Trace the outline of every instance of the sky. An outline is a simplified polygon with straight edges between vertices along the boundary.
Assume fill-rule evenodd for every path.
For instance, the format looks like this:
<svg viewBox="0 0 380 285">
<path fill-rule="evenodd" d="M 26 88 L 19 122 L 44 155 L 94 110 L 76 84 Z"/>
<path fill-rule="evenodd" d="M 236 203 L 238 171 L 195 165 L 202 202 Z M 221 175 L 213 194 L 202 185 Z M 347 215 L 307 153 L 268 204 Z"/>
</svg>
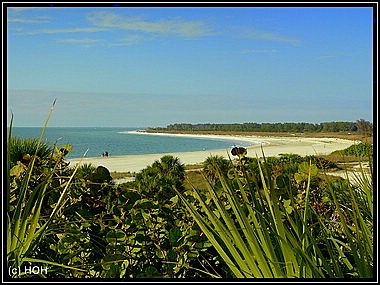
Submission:
<svg viewBox="0 0 380 285">
<path fill-rule="evenodd" d="M 373 122 L 373 50 L 373 7 L 272 7 L 174 7 L 76 7 L 26 7 L 7 8 L 6 31 L 7 73 L 7 124 L 13 112 L 15 126 L 42 126 L 55 98 L 56 102 L 49 126 L 155 127 L 178 123 L 304 122 L 315 123 L 334 121 L 355 121 L 361 118 Z"/>
</svg>

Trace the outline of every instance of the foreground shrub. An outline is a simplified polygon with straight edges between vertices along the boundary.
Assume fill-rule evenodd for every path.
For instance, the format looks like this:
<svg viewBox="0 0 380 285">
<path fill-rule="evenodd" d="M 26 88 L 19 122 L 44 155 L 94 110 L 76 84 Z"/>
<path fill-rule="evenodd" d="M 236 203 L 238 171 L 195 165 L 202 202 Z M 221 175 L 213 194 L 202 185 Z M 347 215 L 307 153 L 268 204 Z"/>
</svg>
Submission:
<svg viewBox="0 0 380 285">
<path fill-rule="evenodd" d="M 52 229 L 51 225 L 58 215 L 64 204 L 69 193 L 69 187 L 77 169 L 73 171 L 71 176 L 61 176 L 61 170 L 67 165 L 63 161 L 63 157 L 70 151 L 70 146 L 66 145 L 59 148 L 56 145 L 47 160 L 48 149 L 42 142 L 45 130 L 54 106 L 54 104 L 47 118 L 40 137 L 37 141 L 32 140 L 14 140 L 12 136 L 12 130 L 13 116 L 12 118 L 8 137 L 7 150 L 7 178 L 6 201 L 7 237 L 6 241 L 7 257 L 7 268 L 10 268 L 9 273 L 11 277 L 20 277 L 17 269 L 23 265 L 36 263 L 61 267 L 68 269 L 74 269 L 74 267 L 45 259 L 41 259 L 39 253 L 39 247 L 45 235 Z M 59 193 L 57 202 L 49 207 L 49 211 L 44 212 L 47 199 L 47 193 L 52 189 L 56 189 Z M 56 187 L 55 181 L 60 181 Z M 18 160 L 22 154 L 22 161 Z M 22 275 L 29 275 L 23 271 Z M 46 213 L 45 217 L 42 215 Z"/>
<path fill-rule="evenodd" d="M 273 181 L 270 172 L 263 169 L 263 163 L 256 160 L 262 184 L 254 183 L 245 168 L 246 159 L 240 156 L 238 165 L 230 172 L 229 178 L 216 167 L 219 178 L 222 182 L 222 191 L 218 191 L 210 182 L 208 188 L 209 200 L 194 188 L 194 197 L 201 206 L 201 210 L 196 209 L 189 199 L 177 192 L 189 212 L 233 273 L 235 277 L 276 278 L 336 278 L 351 277 L 372 278 L 373 274 L 372 189 L 367 179 L 362 190 L 353 188 L 350 184 L 340 184 L 340 193 L 347 193 L 339 197 L 336 193 L 335 182 L 328 183 L 326 190 L 330 196 L 330 201 L 340 230 L 333 230 L 325 225 L 325 218 L 312 205 L 312 191 L 311 184 L 317 168 L 310 163 L 299 166 L 298 171 L 293 178 L 300 187 L 296 192 L 303 191 L 302 204 L 294 195 L 294 187 L 290 177 Z M 282 193 L 282 200 L 278 193 Z"/>
</svg>

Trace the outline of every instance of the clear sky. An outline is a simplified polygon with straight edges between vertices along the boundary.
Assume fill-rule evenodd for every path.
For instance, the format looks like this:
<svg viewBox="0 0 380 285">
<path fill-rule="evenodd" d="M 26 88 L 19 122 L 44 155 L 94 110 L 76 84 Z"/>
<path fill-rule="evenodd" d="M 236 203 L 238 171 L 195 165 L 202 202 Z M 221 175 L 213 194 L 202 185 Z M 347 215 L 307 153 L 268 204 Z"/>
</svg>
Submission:
<svg viewBox="0 0 380 285">
<path fill-rule="evenodd" d="M 58 98 L 49 126 L 100 126 L 151 127 L 177 123 L 307 122 L 316 123 L 331 121 L 355 121 L 361 118 L 372 122 L 373 79 L 373 11 L 371 7 L 310 7 L 301 8 L 293 7 L 241 7 L 200 7 L 131 7 L 7 8 L 7 112 L 13 111 L 15 126 L 42 126 L 53 101 Z"/>
</svg>

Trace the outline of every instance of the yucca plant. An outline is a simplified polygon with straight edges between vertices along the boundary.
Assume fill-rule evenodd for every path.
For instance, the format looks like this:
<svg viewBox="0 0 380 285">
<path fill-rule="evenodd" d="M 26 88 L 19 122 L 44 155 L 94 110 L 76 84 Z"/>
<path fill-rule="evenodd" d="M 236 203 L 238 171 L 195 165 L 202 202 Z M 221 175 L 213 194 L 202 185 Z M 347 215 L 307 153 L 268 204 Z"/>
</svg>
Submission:
<svg viewBox="0 0 380 285">
<path fill-rule="evenodd" d="M 33 172 L 36 166 L 37 158 L 48 122 L 54 109 L 55 100 L 46 120 L 39 139 L 35 147 L 35 151 L 32 155 L 27 166 L 14 165 L 11 169 L 12 137 L 12 133 L 13 115 L 12 115 L 8 137 L 7 152 L 7 191 L 6 196 L 7 218 L 7 264 L 8 268 L 20 268 L 22 264 L 30 263 L 47 264 L 72 269 L 80 270 L 67 265 L 59 264 L 48 260 L 44 260 L 33 258 L 34 250 L 37 248 L 40 241 L 49 228 L 49 226 L 59 211 L 64 205 L 70 189 L 70 184 L 79 166 L 79 163 L 72 174 L 65 183 L 59 199 L 48 218 L 44 221 L 41 216 L 41 210 L 46 194 L 46 190 L 51 183 L 54 175 L 61 164 L 64 156 L 70 150 L 68 145 L 60 149 L 55 146 L 56 155 L 52 156 L 51 165 L 46 172 L 43 173 L 37 185 L 30 186 Z M 11 192 L 12 188 L 11 176 L 20 176 L 21 182 L 17 190 L 16 205 L 11 208 Z M 10 277 L 19 277 L 17 274 Z"/>
<path fill-rule="evenodd" d="M 202 199 L 198 191 L 194 189 L 195 197 L 199 202 L 204 215 L 200 212 L 179 193 L 177 193 L 184 202 L 187 208 L 205 234 L 238 279 L 244 277 L 268 278 L 281 277 L 301 277 L 302 266 L 298 252 L 302 252 L 303 244 L 299 242 L 296 236 L 284 227 L 281 214 L 275 193 L 267 188 L 266 180 L 260 167 L 264 188 L 262 194 L 255 195 L 257 199 L 254 205 L 250 204 L 253 200 L 248 198 L 250 194 L 246 190 L 239 178 L 234 179 L 239 188 L 234 190 L 234 185 L 217 169 L 218 175 L 221 181 L 225 197 L 228 201 L 226 204 L 209 183 L 208 188 L 214 204 L 208 206 Z M 239 191 L 241 199 L 236 195 Z M 319 268 L 313 268 L 317 273 Z M 235 169 L 237 178 L 239 173 Z M 227 210 L 230 206 L 232 211 Z"/>
<path fill-rule="evenodd" d="M 203 199 L 201 193 L 194 189 L 194 196 L 199 203 L 199 209 L 179 192 L 177 193 L 192 216 L 236 277 L 241 278 L 313 278 L 334 277 L 341 278 L 346 276 L 341 264 L 344 251 L 340 249 L 341 242 L 332 236 L 325 244 L 321 244 L 319 239 L 312 233 L 312 224 L 315 220 L 316 213 L 310 204 L 310 187 L 312 168 L 311 161 L 308 168 L 303 208 L 297 208 L 295 199 L 292 195 L 291 185 L 282 185 L 290 198 L 286 201 L 281 200 L 276 191 L 275 183 L 259 162 L 259 171 L 263 189 L 259 189 L 249 179 L 244 170 L 243 163 L 234 168 L 235 178 L 231 181 L 216 167 L 217 173 L 222 185 L 222 195 L 209 182 L 208 189 L 212 202 L 208 203 Z M 344 216 L 342 212 L 338 212 L 343 224 L 346 235 L 350 235 L 349 242 L 343 245 L 351 250 L 359 251 L 350 261 L 346 258 L 343 265 L 355 271 L 353 263 L 362 267 L 357 269 L 362 277 L 371 277 L 368 265 L 371 261 L 370 246 L 360 246 L 356 241 L 360 234 L 370 244 L 370 234 L 368 225 L 360 218 L 364 215 L 356 205 L 359 197 L 351 191 L 351 196 L 353 207 L 352 213 L 356 230 L 343 222 Z M 368 195 L 371 190 L 369 186 L 364 195 Z M 336 208 L 339 209 L 339 202 L 335 199 Z M 367 265 L 359 265 L 363 261 Z M 368 204 L 373 203 L 368 199 Z M 327 237 L 330 232 L 326 231 Z"/>
<path fill-rule="evenodd" d="M 369 161 L 370 165 L 369 172 L 365 171 L 360 160 L 359 163 L 360 171 L 357 173 L 353 172 L 353 182 L 344 184 L 341 189 L 345 194 L 345 198 L 352 203 L 343 207 L 339 200 L 336 192 L 334 188 L 330 186 L 329 190 L 338 215 L 341 226 L 342 236 L 339 238 L 335 237 L 328 229 L 330 247 L 335 249 L 339 260 L 343 262 L 345 266 L 348 270 L 346 274 L 347 276 L 363 278 L 373 278 L 373 169 L 370 157 Z M 346 175 L 347 177 L 346 182 L 350 179 L 347 171 Z M 333 265 L 337 268 L 337 263 Z"/>
</svg>

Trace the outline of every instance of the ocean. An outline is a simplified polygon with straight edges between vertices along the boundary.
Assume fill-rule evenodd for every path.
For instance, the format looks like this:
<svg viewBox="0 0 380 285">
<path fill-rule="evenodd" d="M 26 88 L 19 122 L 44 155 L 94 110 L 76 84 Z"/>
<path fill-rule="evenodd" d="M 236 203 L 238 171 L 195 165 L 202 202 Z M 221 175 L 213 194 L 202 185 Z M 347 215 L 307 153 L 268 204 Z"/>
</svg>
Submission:
<svg viewBox="0 0 380 285">
<path fill-rule="evenodd" d="M 94 157 L 101 156 L 103 152 L 108 152 L 110 156 L 115 156 L 141 154 L 166 153 L 196 151 L 205 150 L 228 149 L 235 145 L 242 146 L 248 146 L 247 142 L 229 140 L 201 138 L 194 138 L 167 136 L 160 136 L 137 134 L 129 134 L 128 131 L 139 130 L 138 128 L 85 127 L 48 127 L 45 132 L 44 141 L 52 145 L 56 142 L 58 146 L 65 144 L 71 144 L 74 148 L 67 156 L 67 158 L 75 158 L 82 157 L 88 148 L 87 157 Z M 42 128 L 38 127 L 14 127 L 12 130 L 12 136 L 31 138 L 33 137 L 37 138 L 41 135 Z"/>
</svg>

